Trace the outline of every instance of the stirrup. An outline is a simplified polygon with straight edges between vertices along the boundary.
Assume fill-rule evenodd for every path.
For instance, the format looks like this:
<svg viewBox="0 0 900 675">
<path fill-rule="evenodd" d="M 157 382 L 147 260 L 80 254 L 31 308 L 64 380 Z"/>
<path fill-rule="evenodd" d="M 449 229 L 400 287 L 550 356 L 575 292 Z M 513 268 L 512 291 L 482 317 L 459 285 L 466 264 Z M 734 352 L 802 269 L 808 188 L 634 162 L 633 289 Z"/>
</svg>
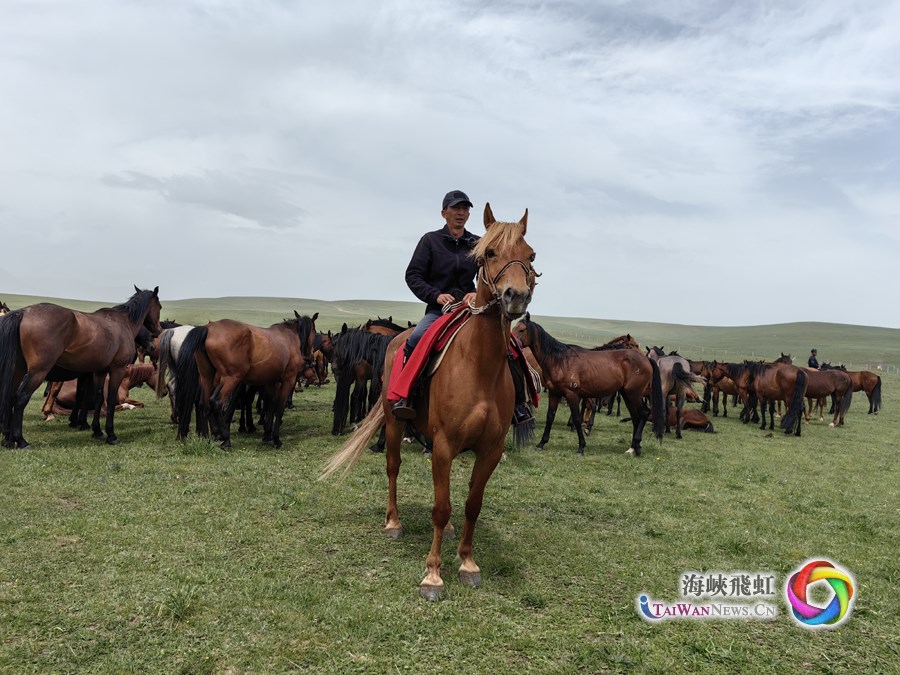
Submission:
<svg viewBox="0 0 900 675">
<path fill-rule="evenodd" d="M 406 398 L 402 398 L 392 406 L 392 412 L 397 419 L 408 420 L 413 420 L 417 417 L 417 413 Z"/>
<path fill-rule="evenodd" d="M 516 405 L 513 417 L 513 424 L 517 426 L 524 423 L 527 423 L 535 419 L 530 406 L 526 403 Z"/>
</svg>

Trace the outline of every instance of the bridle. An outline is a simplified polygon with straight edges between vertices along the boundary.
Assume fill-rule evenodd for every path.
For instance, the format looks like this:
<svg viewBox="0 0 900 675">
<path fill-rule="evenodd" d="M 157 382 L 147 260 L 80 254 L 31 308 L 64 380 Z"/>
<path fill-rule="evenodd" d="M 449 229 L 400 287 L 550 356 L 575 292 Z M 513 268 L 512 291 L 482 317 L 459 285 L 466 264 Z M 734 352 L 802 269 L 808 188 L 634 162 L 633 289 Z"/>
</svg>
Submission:
<svg viewBox="0 0 900 675">
<path fill-rule="evenodd" d="M 477 264 L 479 269 L 478 278 L 486 284 L 491 292 L 492 298 L 489 302 L 479 308 L 470 303 L 469 308 L 472 314 L 480 314 L 484 312 L 495 305 L 500 305 L 500 300 L 501 294 L 498 290 L 496 284 L 507 270 L 512 266 L 517 265 L 522 268 L 525 273 L 529 288 L 533 291 L 536 284 L 536 278 L 542 275 L 535 271 L 531 264 L 519 259 L 513 259 L 509 261 L 491 278 L 488 274 L 486 260 L 482 257 L 478 257 Z M 505 312 L 501 309 L 501 313 L 505 316 Z M 511 317 L 504 317 L 508 319 Z"/>
</svg>

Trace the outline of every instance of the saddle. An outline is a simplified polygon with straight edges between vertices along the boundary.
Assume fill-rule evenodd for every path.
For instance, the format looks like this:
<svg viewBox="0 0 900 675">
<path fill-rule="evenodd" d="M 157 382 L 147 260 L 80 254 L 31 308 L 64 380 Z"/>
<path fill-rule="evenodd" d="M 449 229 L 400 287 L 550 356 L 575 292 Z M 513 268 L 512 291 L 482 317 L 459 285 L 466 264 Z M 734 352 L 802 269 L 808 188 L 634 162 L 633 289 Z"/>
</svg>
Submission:
<svg viewBox="0 0 900 675">
<path fill-rule="evenodd" d="M 423 371 L 430 377 L 440 366 L 444 355 L 458 332 L 471 319 L 471 313 L 468 307 L 463 306 L 434 321 L 419 341 L 406 363 L 400 368 L 392 367 L 387 398 L 391 402 L 410 397 L 415 385 Z M 539 401 L 539 388 L 535 383 L 540 381 L 527 362 L 516 338 L 510 335 L 509 346 L 511 370 L 514 374 L 514 382 L 516 386 L 516 403 L 530 402 L 532 406 L 537 406 Z"/>
</svg>

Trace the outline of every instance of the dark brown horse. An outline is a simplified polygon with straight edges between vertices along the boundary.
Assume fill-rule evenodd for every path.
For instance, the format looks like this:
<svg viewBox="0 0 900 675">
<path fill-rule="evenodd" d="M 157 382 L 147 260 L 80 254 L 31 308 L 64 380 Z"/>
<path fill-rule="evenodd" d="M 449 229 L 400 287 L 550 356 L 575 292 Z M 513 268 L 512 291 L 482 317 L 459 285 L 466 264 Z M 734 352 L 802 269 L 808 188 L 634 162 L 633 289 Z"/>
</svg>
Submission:
<svg viewBox="0 0 900 675">
<path fill-rule="evenodd" d="M 834 369 L 819 370 L 804 368 L 808 379 L 808 383 L 806 391 L 807 405 L 805 416 L 806 423 L 810 421 L 815 403 L 819 408 L 821 419 L 824 419 L 825 397 L 832 397 L 834 401 L 834 417 L 829 426 L 844 426 L 844 417 L 852 400 L 853 387 L 851 378 L 846 372 Z"/>
<path fill-rule="evenodd" d="M 575 420 L 579 420 L 579 398 L 600 398 L 618 393 L 623 395 L 633 426 L 633 435 L 627 454 L 640 455 L 643 430 L 652 410 L 652 423 L 654 435 L 661 440 L 665 421 L 665 408 L 658 366 L 638 351 L 631 349 L 592 350 L 559 342 L 527 316 L 514 327 L 514 334 L 524 345 L 529 347 L 540 364 L 549 398 L 545 430 L 537 448 L 542 449 L 547 444 L 560 400 L 565 399 Z M 583 454 L 586 444 L 581 424 L 575 424 L 579 439 L 578 455 Z M 653 404 L 649 410 L 643 400 L 644 395 L 650 396 Z"/>
<path fill-rule="evenodd" d="M 439 369 L 430 378 L 428 398 L 417 405 L 416 428 L 431 441 L 433 448 L 431 464 L 434 494 L 432 547 L 426 560 L 427 573 L 419 587 L 421 596 L 432 601 L 443 595 L 444 582 L 441 577 L 441 547 L 445 530 L 450 531 L 450 474 L 453 458 L 468 449 L 475 455 L 465 508 L 465 524 L 458 549 L 460 581 L 471 586 L 481 585 L 480 570 L 473 557 L 473 533 L 481 508 L 485 486 L 503 454 L 504 444 L 514 412 L 515 391 L 508 363 L 508 346 L 511 321 L 525 313 L 537 276 L 532 266 L 535 251 L 526 243 L 527 211 L 518 223 L 496 222 L 487 204 L 484 213 L 485 234 L 472 251 L 479 269 L 474 309 L 449 346 Z M 373 408 L 359 429 L 327 465 L 323 478 L 345 465 L 352 465 L 366 449 L 369 440 L 385 425 L 389 496 L 384 531 L 395 538 L 403 533 L 397 509 L 397 479 L 401 462 L 400 447 L 406 422 L 396 418 L 387 399 L 385 386 L 380 405 Z M 405 331 L 392 340 L 386 356 L 385 379 L 389 378 L 396 354 L 407 337 Z"/>
<path fill-rule="evenodd" d="M 283 412 L 301 369 L 312 356 L 316 314 L 312 318 L 295 313 L 295 318 L 263 328 L 228 319 L 219 320 L 193 329 L 182 343 L 175 370 L 175 380 L 177 393 L 178 439 L 184 439 L 188 435 L 192 408 L 198 396 L 202 411 L 214 425 L 213 431 L 222 442 L 222 448 L 230 448 L 230 426 L 238 398 L 232 394 L 241 384 L 263 387 L 267 403 L 263 439 L 264 443 L 272 442 L 275 448 L 281 448 L 280 430 Z M 206 430 L 201 422 L 200 434 Z"/>
<path fill-rule="evenodd" d="M 127 366 L 135 360 L 135 337 L 143 325 L 153 337 L 160 333 L 159 317 L 161 308 L 158 296 L 158 287 L 151 291 L 136 289 L 136 293 L 124 304 L 86 314 L 48 303 L 35 304 L 10 313 L 0 321 L 0 426 L 4 431 L 3 446 L 29 447 L 22 434 L 23 412 L 31 396 L 44 380 L 68 380 L 79 374 L 92 373 L 95 392 L 95 413 L 92 427 L 94 437 L 102 438 L 99 420 L 103 398 L 101 391 L 106 373 L 110 376 L 106 392 L 107 411 L 105 429 L 109 445 L 118 442 L 114 430 L 115 398 Z"/>
</svg>

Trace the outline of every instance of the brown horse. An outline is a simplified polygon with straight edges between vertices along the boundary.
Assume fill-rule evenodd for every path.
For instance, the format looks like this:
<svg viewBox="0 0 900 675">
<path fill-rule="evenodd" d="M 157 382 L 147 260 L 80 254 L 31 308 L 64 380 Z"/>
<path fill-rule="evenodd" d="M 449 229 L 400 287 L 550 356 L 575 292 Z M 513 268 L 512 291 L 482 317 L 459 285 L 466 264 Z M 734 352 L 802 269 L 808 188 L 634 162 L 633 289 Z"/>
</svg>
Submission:
<svg viewBox="0 0 900 675">
<path fill-rule="evenodd" d="M 117 391 L 116 404 L 116 411 L 144 407 L 144 402 L 129 398 L 129 391 L 146 383 L 152 388 L 156 387 L 157 368 L 151 363 L 134 363 L 126 367 L 126 373 Z M 51 420 L 55 414 L 70 414 L 75 410 L 77 403 L 77 383 L 74 379 L 66 382 L 53 382 L 42 409 L 45 420 Z M 105 403 L 101 410 L 101 415 L 106 409 Z M 108 384 L 108 375 L 105 382 Z"/>
<path fill-rule="evenodd" d="M 564 398 L 568 403 L 573 419 L 579 420 L 579 398 L 600 398 L 618 393 L 623 395 L 633 426 L 633 435 L 627 454 L 640 455 L 643 430 L 652 410 L 652 423 L 654 434 L 661 439 L 664 426 L 665 405 L 662 393 L 659 367 L 638 351 L 631 349 L 591 350 L 559 342 L 528 316 L 514 328 L 514 334 L 524 345 L 529 347 L 540 364 L 544 377 L 544 385 L 549 393 L 548 411 L 543 435 L 536 449 L 542 449 L 547 444 L 560 400 Z M 575 428 L 579 438 L 578 454 L 583 455 L 586 445 L 582 426 L 576 423 Z M 643 401 L 645 395 L 651 395 L 653 404 L 649 411 Z"/>
<path fill-rule="evenodd" d="M 420 596 L 433 601 L 443 594 L 444 583 L 441 577 L 441 547 L 445 530 L 452 531 L 449 521 L 451 510 L 449 489 L 452 460 L 464 450 L 472 450 L 474 461 L 465 508 L 465 524 L 458 549 L 460 581 L 471 586 L 480 586 L 480 570 L 473 557 L 473 533 L 481 508 L 485 486 L 503 454 L 504 444 L 514 412 L 515 391 L 508 363 L 508 346 L 511 321 L 524 314 L 531 299 L 537 275 L 532 266 L 534 251 L 525 240 L 528 212 L 516 223 L 496 222 L 488 203 L 484 212 L 485 234 L 472 251 L 479 269 L 475 300 L 467 323 L 461 327 L 447 350 L 439 369 L 430 378 L 428 399 L 417 405 L 417 418 L 411 423 L 432 442 L 433 451 L 431 463 L 434 494 L 432 546 L 426 561 L 427 573 L 419 587 Z M 389 495 L 384 531 L 395 538 L 403 533 L 397 509 L 397 480 L 401 461 L 400 448 L 406 421 L 395 418 L 384 387 L 380 405 L 374 407 L 358 430 L 328 463 L 322 479 L 345 465 L 352 465 L 366 449 L 369 440 L 385 424 L 386 452 Z M 385 380 L 389 378 L 397 352 L 408 336 L 405 331 L 393 339 L 388 348 L 385 367 Z"/>
<path fill-rule="evenodd" d="M 775 400 L 785 401 L 786 412 L 780 424 L 786 435 L 790 435 L 796 425 L 796 437 L 801 435 L 801 419 L 803 412 L 803 402 L 808 382 L 807 376 L 803 369 L 791 365 L 755 362 L 745 362 L 743 371 L 734 380 L 743 397 L 744 392 L 752 393 L 759 404 L 761 420 L 760 429 L 766 429 L 766 405 L 768 404 L 770 416 L 769 429 L 774 429 Z"/>
<path fill-rule="evenodd" d="M 832 366 L 829 364 L 823 364 L 822 370 L 836 369 L 845 372 L 850 376 L 853 388 L 853 392 L 861 391 L 865 392 L 869 401 L 869 409 L 868 414 L 877 414 L 882 407 L 881 386 L 881 377 L 870 371 L 847 371 L 844 365 L 836 366 Z"/>
<path fill-rule="evenodd" d="M 833 397 L 834 403 L 834 417 L 829 426 L 844 426 L 844 417 L 852 400 L 853 391 L 851 377 L 845 372 L 834 369 L 819 370 L 804 368 L 808 379 L 806 394 L 807 400 L 807 408 L 805 414 L 807 424 L 811 419 L 814 403 L 819 407 L 821 419 L 824 419 L 825 397 Z"/>
<path fill-rule="evenodd" d="M 301 369 L 312 356 L 317 314 L 312 317 L 301 316 L 295 311 L 295 318 L 263 328 L 228 319 L 220 320 L 192 329 L 182 344 L 175 369 L 175 382 L 177 393 L 178 439 L 184 439 L 188 435 L 192 407 L 199 394 L 202 415 L 213 414 L 207 418 L 214 424 L 213 431 L 221 441 L 222 448 L 230 448 L 230 425 L 238 399 L 232 394 L 240 384 L 264 387 L 267 404 L 263 439 L 264 443 L 272 442 L 275 448 L 282 447 L 280 432 L 283 412 Z M 207 431 L 201 419 L 200 433 Z"/>
<path fill-rule="evenodd" d="M 109 373 L 109 383 L 106 390 L 107 411 L 105 428 L 108 444 L 118 442 L 114 430 L 115 397 L 127 366 L 134 361 L 136 336 L 143 325 L 154 337 L 160 333 L 159 317 L 161 308 L 158 296 L 158 287 L 151 291 L 136 289 L 136 293 L 124 304 L 86 314 L 48 303 L 34 304 L 11 313 L 0 321 L 0 426 L 5 431 L 3 446 L 29 447 L 22 434 L 23 412 L 32 394 L 44 380 L 72 379 L 78 374 L 92 373 L 95 392 L 95 412 L 92 426 L 94 438 L 102 438 L 99 420 L 103 397 L 101 393 L 105 375 Z"/>
</svg>

